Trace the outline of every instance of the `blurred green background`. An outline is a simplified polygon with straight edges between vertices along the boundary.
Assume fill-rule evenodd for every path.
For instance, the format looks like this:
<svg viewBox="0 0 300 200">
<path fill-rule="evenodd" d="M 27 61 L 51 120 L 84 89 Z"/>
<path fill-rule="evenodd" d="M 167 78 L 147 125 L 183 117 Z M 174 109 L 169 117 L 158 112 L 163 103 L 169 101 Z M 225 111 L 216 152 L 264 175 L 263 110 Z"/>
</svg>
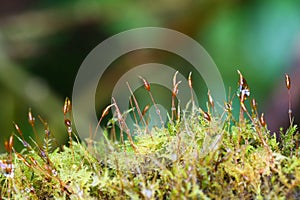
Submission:
<svg viewBox="0 0 300 200">
<path fill-rule="evenodd" d="M 137 27 L 154 26 L 170 28 L 184 33 L 198 41 L 207 51 L 218 66 L 231 97 L 236 91 L 238 76 L 235 70 L 239 69 L 245 76 L 251 89 L 252 95 L 259 102 L 259 110 L 265 112 L 267 120 L 271 129 L 277 130 L 279 124 L 284 127 L 288 123 L 286 99 L 288 94 L 284 89 L 284 73 L 290 73 L 295 82 L 299 74 L 300 44 L 300 1 L 264 0 L 201 0 L 197 1 L 185 0 L 136 1 L 132 0 L 101 0 L 97 1 L 69 0 L 54 1 L 46 0 L 35 1 L 31 0 L 2 0 L 0 10 L 0 144 L 14 131 L 13 121 L 19 124 L 25 134 L 32 135 L 31 127 L 27 122 L 28 107 L 31 107 L 34 115 L 39 114 L 49 122 L 52 133 L 63 143 L 68 136 L 64 126 L 62 108 L 66 96 L 71 97 L 73 83 L 78 69 L 84 59 L 93 48 L 107 38 L 122 31 Z M 97 99 L 99 110 L 111 102 L 109 93 L 120 76 L 133 65 L 156 61 L 164 62 L 175 68 L 182 63 L 175 57 L 161 57 L 159 53 L 151 52 L 151 60 L 142 52 L 138 52 L 120 61 L 123 68 L 112 67 L 100 85 L 102 91 L 106 89 L 108 94 L 102 93 Z M 293 109 L 297 120 L 297 109 L 299 93 L 295 91 L 293 99 Z M 194 80 L 195 88 L 207 93 Z M 41 125 L 38 133 L 43 134 Z M 295 83 L 293 88 L 298 88 Z"/>
</svg>

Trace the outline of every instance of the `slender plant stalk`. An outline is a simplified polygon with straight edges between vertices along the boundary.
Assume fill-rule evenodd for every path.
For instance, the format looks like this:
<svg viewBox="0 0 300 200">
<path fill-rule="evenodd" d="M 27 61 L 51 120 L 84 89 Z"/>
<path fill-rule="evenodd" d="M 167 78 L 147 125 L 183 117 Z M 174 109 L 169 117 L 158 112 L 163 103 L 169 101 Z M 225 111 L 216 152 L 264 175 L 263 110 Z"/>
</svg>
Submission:
<svg viewBox="0 0 300 200">
<path fill-rule="evenodd" d="M 177 70 L 173 77 L 173 82 L 172 97 L 172 103 L 171 101 L 172 105 L 171 112 L 172 113 L 171 118 L 171 120 L 173 123 L 175 116 L 177 116 L 177 112 L 175 102 L 175 98 L 177 97 L 178 91 L 178 87 L 181 82 L 180 80 L 178 83 L 176 79 L 178 72 Z"/>
<path fill-rule="evenodd" d="M 161 125 L 163 128 L 164 126 L 164 122 L 160 113 L 160 111 L 156 103 L 150 90 L 150 85 L 148 81 L 142 77 L 140 76 L 139 78 L 142 80 L 145 88 L 148 92 L 152 102 L 156 110 L 156 112 L 160 119 Z"/>
<path fill-rule="evenodd" d="M 290 91 L 291 87 L 291 83 L 290 78 L 288 74 L 285 74 L 285 78 L 286 86 L 288 90 L 288 112 L 290 124 L 290 128 L 291 127 L 293 122 L 292 121 L 292 114 L 291 99 L 291 93 Z"/>
<path fill-rule="evenodd" d="M 117 116 L 120 126 L 121 129 L 124 130 L 134 151 L 137 152 L 137 150 L 136 146 L 135 146 L 131 135 L 130 130 L 127 125 L 120 111 L 118 106 L 117 105 L 116 101 L 113 97 L 112 99 L 114 103 L 114 106 L 116 109 Z"/>
</svg>

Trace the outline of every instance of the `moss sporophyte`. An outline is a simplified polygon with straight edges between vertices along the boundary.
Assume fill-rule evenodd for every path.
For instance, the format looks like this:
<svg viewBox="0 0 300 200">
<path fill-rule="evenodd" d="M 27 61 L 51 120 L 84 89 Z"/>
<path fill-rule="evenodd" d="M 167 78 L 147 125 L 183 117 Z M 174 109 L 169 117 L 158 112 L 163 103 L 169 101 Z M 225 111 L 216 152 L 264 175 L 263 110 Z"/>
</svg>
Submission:
<svg viewBox="0 0 300 200">
<path fill-rule="evenodd" d="M 250 88 L 241 72 L 238 71 L 238 83 L 237 94 L 240 104 L 240 112 L 237 119 L 233 113 L 232 98 L 224 103 L 224 113 L 217 113 L 214 107 L 218 105 L 208 91 L 208 103 L 205 109 L 196 106 L 192 91 L 192 73 L 188 77 L 188 83 L 191 90 L 191 100 L 184 108 L 176 102 L 180 82 L 176 80 L 177 72 L 173 78 L 173 88 L 171 97 L 172 105 L 169 121 L 165 123 L 160 116 L 159 107 L 154 107 L 162 126 L 149 128 L 149 106 L 156 104 L 151 92 L 153 88 L 145 78 L 140 77 L 152 101 L 141 110 L 129 84 L 127 88 L 131 91 L 130 108 L 126 114 L 121 113 L 115 100 L 103 110 L 97 129 L 102 121 L 110 112 L 112 116 L 103 134 L 103 140 L 97 141 L 93 139 L 97 131 L 91 133 L 91 137 L 85 142 L 80 142 L 74 131 L 71 115 L 72 110 L 70 99 L 66 98 L 63 108 L 64 118 L 61 123 L 65 123 L 69 143 L 59 148 L 46 120 L 38 116 L 39 121 L 44 126 L 42 131 L 36 127 L 37 121 L 30 108 L 28 114 L 28 122 L 32 128 L 36 138 L 27 141 L 19 125 L 15 123 L 16 133 L 9 137 L 5 144 L 6 153 L 1 155 L 0 165 L 1 199 L 300 199 L 300 189 L 299 131 L 293 121 L 290 101 L 289 108 L 290 127 L 285 131 L 281 130 L 278 138 L 268 130 L 263 113 L 260 113 L 255 99 L 251 99 Z M 131 113 L 136 123 L 135 129 L 131 130 L 126 124 L 126 116 Z M 286 75 L 287 96 L 290 100 L 291 79 Z M 14 147 L 17 140 L 25 147 L 19 153 Z M 250 100 L 250 108 L 244 103 Z M 115 108 L 113 114 L 110 108 Z"/>
</svg>

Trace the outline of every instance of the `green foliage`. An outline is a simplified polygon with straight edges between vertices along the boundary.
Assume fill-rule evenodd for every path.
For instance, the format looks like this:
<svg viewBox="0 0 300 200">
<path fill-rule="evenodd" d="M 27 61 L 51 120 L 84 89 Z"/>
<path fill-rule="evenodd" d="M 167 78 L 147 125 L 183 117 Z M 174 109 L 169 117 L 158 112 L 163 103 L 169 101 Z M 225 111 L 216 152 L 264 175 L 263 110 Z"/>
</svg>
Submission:
<svg viewBox="0 0 300 200">
<path fill-rule="evenodd" d="M 232 115 L 214 115 L 214 106 L 208 107 L 209 112 L 205 113 L 199 108 L 191 109 L 187 106 L 186 110 L 182 111 L 180 119 L 170 120 L 166 127 L 161 128 L 153 127 L 150 131 L 148 127 L 139 127 L 131 133 L 134 137 L 132 142 L 126 133 L 120 133 L 129 138 L 125 141 L 108 139 L 110 135 L 115 133 L 104 132 L 104 140 L 96 142 L 89 139 L 87 145 L 70 139 L 69 145 L 51 150 L 55 144 L 53 139 L 46 135 L 42 145 L 37 144 L 33 141 L 34 146 L 30 146 L 22 137 L 21 131 L 17 129 L 21 137 L 15 136 L 23 143 L 25 148 L 22 152 L 16 152 L 10 145 L 12 138 L 6 145 L 8 153 L 1 156 L 1 196 L 5 199 L 144 199 L 284 199 L 296 199 L 300 197 L 300 179 L 299 134 L 296 126 L 292 125 L 284 134 L 281 130 L 281 141 L 271 136 L 264 124 L 259 122 L 257 115 L 239 116 L 239 119 L 234 119 Z M 116 123 L 123 119 L 116 117 Z M 68 133 L 72 131 L 67 123 Z M 69 110 L 65 109 L 65 115 Z"/>
</svg>

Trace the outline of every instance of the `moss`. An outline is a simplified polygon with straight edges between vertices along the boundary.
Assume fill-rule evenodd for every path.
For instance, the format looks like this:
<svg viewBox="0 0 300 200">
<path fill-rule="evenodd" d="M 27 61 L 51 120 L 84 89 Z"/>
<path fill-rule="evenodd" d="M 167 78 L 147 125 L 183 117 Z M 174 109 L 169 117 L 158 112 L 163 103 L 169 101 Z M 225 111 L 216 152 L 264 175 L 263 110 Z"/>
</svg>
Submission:
<svg viewBox="0 0 300 200">
<path fill-rule="evenodd" d="M 16 126 L 17 134 L 13 137 L 19 139 L 25 146 L 23 152 L 16 152 L 12 146 L 13 141 L 12 136 L 6 143 L 7 154 L 1 155 L 1 195 L 3 199 L 139 199 L 281 199 L 296 199 L 300 197 L 300 182 L 299 135 L 296 125 L 292 125 L 286 132 L 281 131 L 281 137 L 280 141 L 270 134 L 254 105 L 250 114 L 243 104 L 246 98 L 240 98 L 241 103 L 239 119 L 234 119 L 228 109 L 221 115 L 215 114 L 213 103 L 208 105 L 207 112 L 203 112 L 202 109 L 187 105 L 186 109 L 180 112 L 178 119 L 172 119 L 164 128 L 155 128 L 139 127 L 130 134 L 134 136 L 132 140 L 126 135 L 129 140 L 111 141 L 108 132 L 104 132 L 105 140 L 99 142 L 91 141 L 87 145 L 70 138 L 70 144 L 61 148 L 51 148 L 55 141 L 46 134 L 42 146 L 30 141 L 31 145 L 22 137 L 22 131 Z M 68 120 L 67 127 L 68 134 L 75 134 L 70 130 L 71 125 Z M 65 118 L 70 110 L 65 105 L 64 110 Z M 34 126 L 32 115 L 30 123 Z M 48 126 L 42 121 L 48 131 Z M 118 118 L 116 122 L 123 119 Z M 67 104 L 71 104 L 68 99 Z"/>
</svg>

